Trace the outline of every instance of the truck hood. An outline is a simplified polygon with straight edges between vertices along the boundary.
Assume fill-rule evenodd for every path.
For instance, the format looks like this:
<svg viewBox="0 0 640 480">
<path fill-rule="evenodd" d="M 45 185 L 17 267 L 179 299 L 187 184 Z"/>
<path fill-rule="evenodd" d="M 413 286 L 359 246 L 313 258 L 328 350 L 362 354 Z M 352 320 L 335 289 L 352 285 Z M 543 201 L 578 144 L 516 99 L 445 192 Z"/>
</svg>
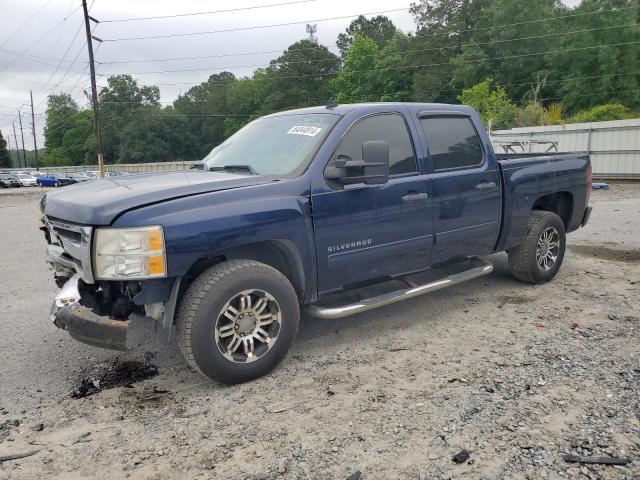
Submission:
<svg viewBox="0 0 640 480">
<path fill-rule="evenodd" d="M 257 185 L 271 182 L 272 178 L 268 177 L 221 172 L 212 172 L 192 170 L 183 171 L 115 177 L 72 185 L 46 194 L 41 201 L 41 208 L 46 215 L 71 222 L 89 225 L 109 225 L 120 213 L 146 205 L 192 195 Z"/>
</svg>

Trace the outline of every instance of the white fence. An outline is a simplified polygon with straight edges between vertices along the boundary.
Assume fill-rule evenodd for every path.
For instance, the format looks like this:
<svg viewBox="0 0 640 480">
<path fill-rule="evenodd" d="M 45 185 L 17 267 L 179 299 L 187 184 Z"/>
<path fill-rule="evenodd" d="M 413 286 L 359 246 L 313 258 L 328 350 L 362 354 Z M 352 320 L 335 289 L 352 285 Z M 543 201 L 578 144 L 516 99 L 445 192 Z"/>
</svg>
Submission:
<svg viewBox="0 0 640 480">
<path fill-rule="evenodd" d="M 640 179 L 640 119 L 625 120 L 533 127 L 526 127 L 491 132 L 491 139 L 497 152 L 502 152 L 517 145 L 520 149 L 515 151 L 535 152 L 556 151 L 554 147 L 560 152 L 589 152 L 592 164 L 594 177 L 604 179 Z"/>
</svg>

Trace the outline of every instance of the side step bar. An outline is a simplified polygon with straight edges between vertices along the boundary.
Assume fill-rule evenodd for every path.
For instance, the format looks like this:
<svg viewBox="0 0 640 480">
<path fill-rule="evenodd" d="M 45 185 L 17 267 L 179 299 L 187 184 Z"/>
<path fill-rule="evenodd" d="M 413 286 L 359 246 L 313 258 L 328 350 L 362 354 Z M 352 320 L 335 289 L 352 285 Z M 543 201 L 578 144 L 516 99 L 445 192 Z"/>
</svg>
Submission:
<svg viewBox="0 0 640 480">
<path fill-rule="evenodd" d="M 493 265 L 489 262 L 483 259 L 474 258 L 470 260 L 474 265 L 470 268 L 461 272 L 451 274 L 442 278 L 422 285 L 414 286 L 410 288 L 398 290 L 363 300 L 359 302 L 337 307 L 324 307 L 317 305 L 310 305 L 306 307 L 305 312 L 311 316 L 321 319 L 331 320 L 338 319 L 398 302 L 448 287 L 486 275 L 493 271 Z"/>
</svg>

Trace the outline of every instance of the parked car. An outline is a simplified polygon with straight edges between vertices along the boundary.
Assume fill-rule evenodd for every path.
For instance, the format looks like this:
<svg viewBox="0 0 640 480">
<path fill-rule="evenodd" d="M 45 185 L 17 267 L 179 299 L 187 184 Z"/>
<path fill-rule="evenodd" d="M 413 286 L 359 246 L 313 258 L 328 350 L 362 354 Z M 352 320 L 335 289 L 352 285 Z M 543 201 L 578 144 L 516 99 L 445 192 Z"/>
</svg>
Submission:
<svg viewBox="0 0 640 480">
<path fill-rule="evenodd" d="M 70 178 L 74 180 L 78 183 L 86 182 L 92 179 L 88 177 L 81 173 L 70 173 L 68 174 L 69 178 Z"/>
<path fill-rule="evenodd" d="M 376 103 L 307 108 L 269 115 L 248 124 L 216 148 L 204 159 L 205 170 L 188 170 L 112 179 L 47 194 L 41 203 L 48 259 L 62 288 L 51 306 L 54 323 L 82 342 L 122 350 L 131 347 L 130 325 L 143 314 L 168 334 L 177 323 L 179 345 L 187 362 L 208 377 L 227 383 L 242 382 L 264 375 L 281 361 L 292 344 L 298 328 L 301 309 L 320 319 L 337 319 L 487 275 L 494 267 L 482 256 L 506 251 L 512 276 L 521 281 L 535 285 L 551 281 L 562 265 L 567 234 L 590 221 L 591 165 L 587 153 L 496 155 L 477 113 L 468 106 L 415 103 Z M 376 294 L 353 302 L 365 289 L 342 304 L 334 294 L 377 283 Z M 391 280 L 404 280 L 400 290 Z M 427 273 L 421 282 L 415 272 Z"/>
<path fill-rule="evenodd" d="M 81 173 L 83 174 L 83 175 L 90 179 L 96 179 L 100 178 L 100 175 L 99 171 L 86 171 Z"/>
<path fill-rule="evenodd" d="M 43 175 L 36 179 L 37 184 L 42 187 L 59 187 L 77 183 L 75 179 L 69 177 L 68 175 L 59 173 L 48 173 Z"/>
<path fill-rule="evenodd" d="M 13 175 L 20 183 L 22 187 L 23 186 L 26 187 L 31 186 L 36 186 L 36 179 L 34 176 L 27 174 L 21 173 L 17 173 Z"/>
<path fill-rule="evenodd" d="M 22 185 L 18 179 L 12 174 L 6 173 L 0 173 L 0 188 L 4 188 L 21 187 Z"/>
</svg>

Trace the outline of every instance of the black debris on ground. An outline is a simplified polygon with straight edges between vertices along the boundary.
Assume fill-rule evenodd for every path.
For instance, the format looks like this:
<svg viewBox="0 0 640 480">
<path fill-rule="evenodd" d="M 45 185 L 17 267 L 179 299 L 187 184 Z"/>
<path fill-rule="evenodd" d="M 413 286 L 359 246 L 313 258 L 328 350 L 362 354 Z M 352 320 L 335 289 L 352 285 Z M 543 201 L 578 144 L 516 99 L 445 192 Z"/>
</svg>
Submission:
<svg viewBox="0 0 640 480">
<path fill-rule="evenodd" d="M 563 457 L 566 462 L 573 463 L 591 464 L 612 465 L 626 465 L 630 463 L 630 459 L 626 458 L 616 457 L 594 457 L 571 455 L 566 455 Z"/>
<path fill-rule="evenodd" d="M 460 464 L 463 463 L 468 460 L 470 456 L 470 452 L 464 449 L 453 456 L 453 461 Z"/>
<path fill-rule="evenodd" d="M 110 362 L 98 363 L 87 370 L 81 375 L 78 385 L 71 394 L 71 398 L 83 398 L 94 394 L 102 390 L 120 386 L 126 386 L 158 375 L 158 369 L 156 365 L 147 362 L 131 361 L 120 361 L 116 359 Z"/>
</svg>

